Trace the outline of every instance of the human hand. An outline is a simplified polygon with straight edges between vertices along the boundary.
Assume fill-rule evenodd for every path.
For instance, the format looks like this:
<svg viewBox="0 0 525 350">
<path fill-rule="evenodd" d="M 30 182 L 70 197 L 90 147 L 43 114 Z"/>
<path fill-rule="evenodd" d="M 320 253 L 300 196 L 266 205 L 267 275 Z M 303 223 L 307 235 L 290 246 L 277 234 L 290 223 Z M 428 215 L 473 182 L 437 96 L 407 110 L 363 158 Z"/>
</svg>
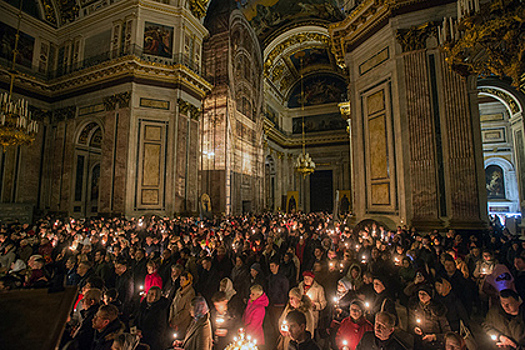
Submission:
<svg viewBox="0 0 525 350">
<path fill-rule="evenodd" d="M 517 344 L 512 340 L 506 336 L 500 334 L 499 341 L 496 345 L 499 347 L 501 347 L 508 346 L 512 348 L 517 348 Z"/>
<path fill-rule="evenodd" d="M 420 336 L 423 335 L 423 332 L 420 327 L 415 327 L 414 330 L 415 334 Z"/>
<path fill-rule="evenodd" d="M 423 336 L 422 340 L 425 341 L 432 342 L 437 340 L 437 336 L 434 334 L 430 334 Z"/>
<path fill-rule="evenodd" d="M 172 344 L 175 347 L 181 347 L 183 345 L 183 341 L 181 340 L 174 340 Z"/>
</svg>

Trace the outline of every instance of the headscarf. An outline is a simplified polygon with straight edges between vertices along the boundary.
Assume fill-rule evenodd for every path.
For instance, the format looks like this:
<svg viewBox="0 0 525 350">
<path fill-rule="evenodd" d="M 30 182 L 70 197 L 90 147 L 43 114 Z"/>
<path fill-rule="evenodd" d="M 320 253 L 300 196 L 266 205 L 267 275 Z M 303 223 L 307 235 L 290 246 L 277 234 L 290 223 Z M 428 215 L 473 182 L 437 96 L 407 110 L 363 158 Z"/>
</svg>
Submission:
<svg viewBox="0 0 525 350">
<path fill-rule="evenodd" d="M 442 292 L 440 293 L 442 296 L 446 296 L 451 292 L 452 288 L 452 287 L 449 281 L 444 278 L 441 279 L 435 282 L 438 283 L 442 284 Z"/>
<path fill-rule="evenodd" d="M 8 272 L 11 273 L 15 273 L 23 270 L 27 268 L 27 267 L 24 261 L 20 259 L 17 259 L 13 264 L 13 268 Z"/>
<path fill-rule="evenodd" d="M 225 285 L 224 289 L 222 288 L 220 288 L 222 292 L 223 292 L 226 294 L 226 298 L 227 298 L 229 302 L 233 296 L 237 293 L 235 289 L 234 288 L 232 281 L 228 278 L 225 278 L 221 280 L 221 287 L 224 281 Z"/>
<path fill-rule="evenodd" d="M 182 274 L 186 279 L 186 281 L 183 285 L 181 282 L 181 288 L 183 288 L 193 283 L 193 277 L 191 273 L 187 272 Z"/>
<path fill-rule="evenodd" d="M 192 303 L 194 304 L 194 318 L 196 321 L 207 315 L 209 311 L 209 309 L 205 299 L 202 296 L 198 296 L 194 298 Z"/>
</svg>

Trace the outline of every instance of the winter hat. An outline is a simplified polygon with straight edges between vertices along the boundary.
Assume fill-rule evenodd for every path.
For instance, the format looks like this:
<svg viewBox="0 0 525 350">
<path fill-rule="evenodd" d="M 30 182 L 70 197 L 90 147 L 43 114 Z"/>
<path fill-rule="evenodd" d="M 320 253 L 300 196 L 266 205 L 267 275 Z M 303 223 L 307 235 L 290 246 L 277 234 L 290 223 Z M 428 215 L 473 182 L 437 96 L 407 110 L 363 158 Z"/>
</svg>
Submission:
<svg viewBox="0 0 525 350">
<path fill-rule="evenodd" d="M 251 265 L 251 269 L 255 270 L 260 273 L 262 273 L 262 271 L 261 267 L 259 263 L 255 263 Z"/>
<path fill-rule="evenodd" d="M 427 284 L 423 284 L 418 288 L 418 292 L 423 291 L 429 295 L 431 298 L 433 294 L 432 292 L 432 288 L 431 286 Z"/>
<path fill-rule="evenodd" d="M 341 279 L 337 282 L 343 285 L 347 291 L 351 289 L 352 287 L 352 282 L 348 279 L 345 277 Z"/>
<path fill-rule="evenodd" d="M 308 277 L 306 276 L 313 278 L 315 278 L 315 274 L 311 271 L 304 271 L 302 275 L 304 276 L 302 277 Z"/>
</svg>

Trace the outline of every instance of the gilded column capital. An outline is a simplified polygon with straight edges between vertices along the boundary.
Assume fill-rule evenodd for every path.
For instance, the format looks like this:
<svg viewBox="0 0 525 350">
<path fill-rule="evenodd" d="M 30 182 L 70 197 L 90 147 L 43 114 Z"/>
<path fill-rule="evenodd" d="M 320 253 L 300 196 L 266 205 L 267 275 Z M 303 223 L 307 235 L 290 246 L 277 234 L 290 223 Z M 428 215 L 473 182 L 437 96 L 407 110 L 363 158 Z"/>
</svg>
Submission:
<svg viewBox="0 0 525 350">
<path fill-rule="evenodd" d="M 201 109 L 184 100 L 179 98 L 177 101 L 179 108 L 180 113 L 190 117 L 195 120 L 199 120 L 200 114 L 201 116 L 202 111 Z"/>
<path fill-rule="evenodd" d="M 189 3 L 191 12 L 196 18 L 200 19 L 205 16 L 206 12 L 206 6 L 209 0 L 190 0 Z"/>
<path fill-rule="evenodd" d="M 407 52 L 426 49 L 426 40 L 431 36 L 437 37 L 438 23 L 434 22 L 428 22 L 417 26 L 414 26 L 408 29 L 398 29 L 396 35 L 396 40 L 400 43 L 403 52 Z"/>
<path fill-rule="evenodd" d="M 127 91 L 119 94 L 115 94 L 104 98 L 103 101 L 106 111 L 116 110 L 115 109 L 118 103 L 119 108 L 126 108 L 130 106 L 131 95 L 131 91 Z"/>
</svg>

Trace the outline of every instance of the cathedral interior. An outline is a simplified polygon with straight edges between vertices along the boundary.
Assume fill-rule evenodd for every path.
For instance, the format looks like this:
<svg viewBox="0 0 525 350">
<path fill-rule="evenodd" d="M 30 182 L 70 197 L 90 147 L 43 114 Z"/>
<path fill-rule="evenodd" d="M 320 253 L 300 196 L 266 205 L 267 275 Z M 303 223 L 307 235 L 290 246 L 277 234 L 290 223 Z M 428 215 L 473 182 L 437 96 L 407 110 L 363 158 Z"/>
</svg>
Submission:
<svg viewBox="0 0 525 350">
<path fill-rule="evenodd" d="M 516 0 L 41 0 L 1 0 L 0 5 L 0 84 L 2 109 L 0 131 L 0 220 L 32 221 L 33 217 L 49 214 L 77 217 L 163 215 L 236 215 L 251 212 L 303 210 L 349 213 L 358 221 L 373 218 L 393 227 L 406 224 L 424 228 L 476 229 L 486 227 L 491 214 L 519 223 L 525 204 L 525 144 L 523 112 L 525 108 L 525 3 Z M 13 112 L 13 101 L 24 101 Z"/>
</svg>

